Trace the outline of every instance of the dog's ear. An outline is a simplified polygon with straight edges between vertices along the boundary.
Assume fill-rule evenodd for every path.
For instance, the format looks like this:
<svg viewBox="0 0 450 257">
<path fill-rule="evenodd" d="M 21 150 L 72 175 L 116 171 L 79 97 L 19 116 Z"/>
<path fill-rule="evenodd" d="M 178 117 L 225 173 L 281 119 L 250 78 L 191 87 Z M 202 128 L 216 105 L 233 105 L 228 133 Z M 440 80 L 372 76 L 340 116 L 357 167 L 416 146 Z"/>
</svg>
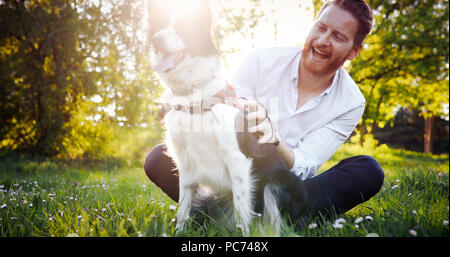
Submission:
<svg viewBox="0 0 450 257">
<path fill-rule="evenodd" d="M 170 15 L 169 10 L 166 5 L 165 6 L 161 0 L 148 0 L 147 3 L 146 9 L 148 13 L 148 25 L 150 32 L 150 36 L 155 32 L 167 26 L 170 22 Z"/>
</svg>

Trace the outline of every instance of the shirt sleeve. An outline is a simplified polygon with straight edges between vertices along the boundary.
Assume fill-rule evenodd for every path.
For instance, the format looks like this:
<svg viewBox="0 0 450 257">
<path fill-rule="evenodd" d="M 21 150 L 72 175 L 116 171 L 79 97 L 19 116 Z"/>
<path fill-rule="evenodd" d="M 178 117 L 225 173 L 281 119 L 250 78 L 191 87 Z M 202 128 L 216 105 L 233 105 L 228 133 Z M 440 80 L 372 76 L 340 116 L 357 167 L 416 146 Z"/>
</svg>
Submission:
<svg viewBox="0 0 450 257">
<path fill-rule="evenodd" d="M 365 102 L 359 106 L 345 113 L 325 126 L 311 132 L 298 142 L 297 146 L 293 150 L 295 160 L 291 171 L 303 180 L 312 177 L 316 172 L 337 150 L 351 134 L 358 123 L 364 111 Z"/>
<path fill-rule="evenodd" d="M 235 71 L 230 81 L 232 86 L 236 89 L 236 94 L 240 97 L 251 98 L 255 98 L 255 90 L 257 82 L 258 82 L 260 69 L 258 57 L 255 53 L 251 53 L 244 59 Z"/>
</svg>

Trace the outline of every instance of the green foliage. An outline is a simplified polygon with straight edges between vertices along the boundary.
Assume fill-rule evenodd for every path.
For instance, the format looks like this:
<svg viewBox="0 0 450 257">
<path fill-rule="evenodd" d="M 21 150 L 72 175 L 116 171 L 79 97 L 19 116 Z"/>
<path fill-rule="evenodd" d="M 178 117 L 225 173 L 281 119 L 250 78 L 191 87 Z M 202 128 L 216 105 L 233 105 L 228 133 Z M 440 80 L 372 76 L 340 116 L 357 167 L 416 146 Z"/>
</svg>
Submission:
<svg viewBox="0 0 450 257">
<path fill-rule="evenodd" d="M 365 112 L 359 128 L 360 133 L 372 132 L 375 126 L 383 127 L 387 122 L 393 122 L 396 110 L 400 107 L 408 107 L 413 110 L 419 110 L 424 118 L 444 114 L 443 105 L 449 102 L 449 67 L 449 20 L 449 9 L 448 2 L 443 0 L 417 1 L 412 0 L 406 1 L 374 1 L 368 0 L 367 2 L 372 9 L 374 20 L 373 29 L 365 42 L 362 50 L 357 58 L 353 60 L 347 68 L 367 100 Z M 316 15 L 325 1 L 319 0 L 314 0 L 313 4 Z"/>
<path fill-rule="evenodd" d="M 153 102 L 160 94 L 161 88 L 151 71 L 149 62 L 148 45 L 139 30 L 144 12 L 143 1 L 139 0 L 133 1 L 43 1 L 1 1 L 0 7 L 0 117 L 0 149 L 63 158 L 107 154 L 106 145 L 114 136 L 114 127 L 124 127 L 135 128 L 146 124 L 151 127 L 159 124 L 154 117 L 156 110 Z"/>
</svg>

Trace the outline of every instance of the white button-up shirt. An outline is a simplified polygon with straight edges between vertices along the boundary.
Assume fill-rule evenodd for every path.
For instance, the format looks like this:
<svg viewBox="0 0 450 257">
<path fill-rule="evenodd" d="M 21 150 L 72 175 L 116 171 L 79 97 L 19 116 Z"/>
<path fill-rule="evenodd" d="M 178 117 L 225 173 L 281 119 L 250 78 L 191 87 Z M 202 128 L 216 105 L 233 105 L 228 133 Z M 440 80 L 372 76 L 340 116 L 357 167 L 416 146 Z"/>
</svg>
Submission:
<svg viewBox="0 0 450 257">
<path fill-rule="evenodd" d="M 358 123 L 364 111 L 365 99 L 358 87 L 348 73 L 341 67 L 336 73 L 330 86 L 317 96 L 311 99 L 297 110 L 298 91 L 297 86 L 299 65 L 301 57 L 301 47 L 275 47 L 257 51 L 249 55 L 238 68 L 230 82 L 236 89 L 237 95 L 251 99 L 256 99 L 265 105 L 271 120 L 283 141 L 292 148 L 295 158 L 291 171 L 303 180 L 313 176 L 316 172 L 337 150 L 351 134 Z"/>
</svg>

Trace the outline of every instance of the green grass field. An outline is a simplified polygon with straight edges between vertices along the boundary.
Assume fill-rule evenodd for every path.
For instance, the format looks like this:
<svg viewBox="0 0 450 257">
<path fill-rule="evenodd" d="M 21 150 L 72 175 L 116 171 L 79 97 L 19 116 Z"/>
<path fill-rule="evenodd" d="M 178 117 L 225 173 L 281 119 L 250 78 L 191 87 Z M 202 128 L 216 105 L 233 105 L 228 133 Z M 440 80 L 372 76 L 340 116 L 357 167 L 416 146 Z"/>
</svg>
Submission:
<svg viewBox="0 0 450 257">
<path fill-rule="evenodd" d="M 178 205 L 171 200 L 147 179 L 142 167 L 120 167 L 100 165 L 82 168 L 72 165 L 49 161 L 40 162 L 17 157 L 0 159 L 0 237 L 21 236 L 59 237 L 72 236 L 88 237 L 145 236 L 174 236 L 175 217 Z M 392 237 L 449 237 L 449 155 L 427 155 L 368 144 L 363 147 L 353 144 L 346 144 L 320 169 L 319 173 L 335 164 L 343 158 L 361 154 L 371 155 L 379 161 L 386 174 L 384 186 L 375 197 L 342 215 L 336 215 L 331 221 L 320 218 L 314 218 L 311 223 L 300 231 L 289 228 L 282 231 L 282 236 L 333 237 L 362 237 L 369 236 Z M 241 236 L 240 231 L 211 221 L 201 226 L 193 226 L 184 236 Z M 273 232 L 263 227 L 256 219 L 252 226 L 251 236 L 274 236 Z"/>
</svg>

